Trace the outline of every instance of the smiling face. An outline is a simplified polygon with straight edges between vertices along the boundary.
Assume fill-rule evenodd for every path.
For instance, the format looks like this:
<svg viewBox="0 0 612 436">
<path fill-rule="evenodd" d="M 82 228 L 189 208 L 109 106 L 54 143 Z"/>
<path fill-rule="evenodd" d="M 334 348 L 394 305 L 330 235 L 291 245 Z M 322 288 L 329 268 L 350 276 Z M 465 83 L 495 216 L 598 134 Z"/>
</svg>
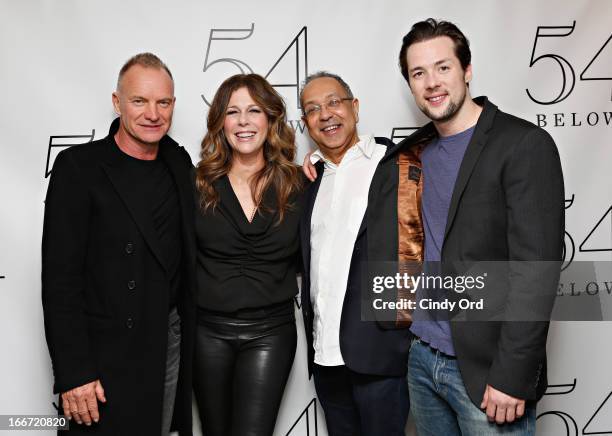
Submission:
<svg viewBox="0 0 612 436">
<path fill-rule="evenodd" d="M 459 116 L 466 100 L 469 96 L 469 90 L 466 84 L 471 80 L 472 74 L 471 64 L 464 71 L 459 60 L 456 56 L 452 39 L 446 36 L 442 36 L 412 44 L 407 50 L 406 54 L 410 88 L 417 105 L 425 115 L 433 121 L 439 123 L 445 123 Z"/>
<path fill-rule="evenodd" d="M 268 133 L 269 124 L 267 115 L 260 106 L 254 101 L 246 87 L 242 87 L 233 92 L 229 100 L 225 115 L 223 131 L 228 142 L 231 147 L 234 154 L 238 153 L 247 156 L 253 156 L 261 153 L 263 156 L 263 145 L 267 137 Z"/>
<path fill-rule="evenodd" d="M 174 94 L 174 87 L 172 79 L 164 69 L 145 67 L 138 65 L 134 65 L 125 72 L 120 81 L 117 91 L 113 93 L 112 99 L 116 113 L 120 115 L 120 136 L 140 146 L 156 146 L 170 128 L 172 120 L 175 99 Z"/>
<path fill-rule="evenodd" d="M 347 98 L 346 92 L 340 83 L 332 77 L 320 77 L 309 82 L 305 87 L 302 94 L 302 103 L 304 110 L 308 113 L 308 108 L 314 105 L 320 107 L 319 111 L 311 112 L 303 117 L 312 139 L 326 156 L 338 164 L 344 154 L 350 147 L 358 142 L 357 125 L 359 104 L 357 99 L 342 100 L 338 105 L 327 105 L 332 101 Z"/>
</svg>

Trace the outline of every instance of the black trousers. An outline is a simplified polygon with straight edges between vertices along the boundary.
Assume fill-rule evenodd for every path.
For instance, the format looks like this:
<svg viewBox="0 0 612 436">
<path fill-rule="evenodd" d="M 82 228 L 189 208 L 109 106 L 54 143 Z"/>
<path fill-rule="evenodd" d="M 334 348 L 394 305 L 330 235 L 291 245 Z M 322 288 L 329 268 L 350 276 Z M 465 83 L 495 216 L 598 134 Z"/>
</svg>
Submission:
<svg viewBox="0 0 612 436">
<path fill-rule="evenodd" d="M 202 425 L 203 434 L 207 436 L 272 436 L 284 389 L 294 360 L 297 340 L 293 300 L 283 304 L 256 310 L 245 310 L 230 314 L 199 310 L 194 375 L 194 391 Z"/>
<path fill-rule="evenodd" d="M 409 411 L 408 387 L 406 377 L 394 377 L 360 374 L 355 372 L 344 366 L 321 366 L 315 364 L 313 368 L 314 381 L 318 399 L 324 411 L 329 436 L 405 436 L 404 431 Z"/>
</svg>

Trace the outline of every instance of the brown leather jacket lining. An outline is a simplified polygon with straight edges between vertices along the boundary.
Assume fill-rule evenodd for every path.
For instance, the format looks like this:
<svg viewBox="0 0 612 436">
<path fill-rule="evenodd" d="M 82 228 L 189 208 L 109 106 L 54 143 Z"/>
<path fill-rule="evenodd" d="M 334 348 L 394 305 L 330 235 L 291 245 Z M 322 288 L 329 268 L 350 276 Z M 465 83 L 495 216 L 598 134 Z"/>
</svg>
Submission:
<svg viewBox="0 0 612 436">
<path fill-rule="evenodd" d="M 397 160 L 399 175 L 397 198 L 398 212 L 398 261 L 400 266 L 399 270 L 400 274 L 418 275 L 421 271 L 421 265 L 424 255 L 424 233 L 421 212 L 421 200 L 423 185 L 423 177 L 420 156 L 425 144 L 424 143 L 411 147 L 407 147 L 399 152 Z M 410 325 L 412 318 L 410 310 L 397 310 L 396 324 L 404 328 Z M 416 299 L 416 294 L 409 289 L 398 289 L 398 301 Z"/>
</svg>

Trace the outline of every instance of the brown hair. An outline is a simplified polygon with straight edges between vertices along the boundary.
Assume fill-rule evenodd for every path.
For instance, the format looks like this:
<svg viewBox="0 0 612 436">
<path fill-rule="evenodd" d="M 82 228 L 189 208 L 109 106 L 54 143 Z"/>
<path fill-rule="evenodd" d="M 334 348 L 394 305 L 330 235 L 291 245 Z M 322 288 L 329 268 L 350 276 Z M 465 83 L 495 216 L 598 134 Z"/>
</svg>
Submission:
<svg viewBox="0 0 612 436">
<path fill-rule="evenodd" d="M 127 71 L 132 67 L 136 65 L 139 65 L 146 68 L 152 68 L 161 69 L 165 70 L 173 81 L 173 77 L 168 67 L 160 58 L 153 54 L 148 52 L 144 53 L 140 53 L 133 56 L 124 64 L 120 70 L 118 77 L 117 84 L 117 89 L 119 88 L 121 80 Z"/>
<path fill-rule="evenodd" d="M 411 29 L 403 38 L 402 46 L 399 55 L 399 63 L 402 75 L 409 84 L 409 78 L 407 60 L 406 54 L 409 47 L 416 43 L 426 41 L 438 37 L 447 36 L 454 42 L 455 54 L 459 60 L 464 71 L 471 62 L 471 53 L 468 40 L 455 24 L 447 21 L 437 21 L 431 17 L 426 20 L 418 22 L 413 25 Z"/>
<path fill-rule="evenodd" d="M 256 74 L 237 74 L 225 80 L 218 89 L 211 104 L 207 119 L 207 132 L 201 144 L 201 159 L 196 168 L 196 187 L 200 194 L 200 207 L 205 210 L 218 204 L 219 196 L 212 183 L 229 173 L 232 163 L 232 150 L 226 138 L 223 130 L 227 107 L 232 93 L 241 88 L 246 88 L 254 101 L 261 107 L 268 119 L 268 132 L 263 147 L 265 166 L 249 180 L 253 202 L 257 205 L 263 193 L 270 188 L 274 189 L 276 196 L 276 209 L 279 214 L 278 222 L 282 221 L 285 212 L 291 207 L 290 196 L 302 188 L 302 179 L 297 165 L 293 163 L 296 154 L 295 137 L 294 131 L 286 124 L 286 109 L 282 98 L 264 78 Z"/>
</svg>

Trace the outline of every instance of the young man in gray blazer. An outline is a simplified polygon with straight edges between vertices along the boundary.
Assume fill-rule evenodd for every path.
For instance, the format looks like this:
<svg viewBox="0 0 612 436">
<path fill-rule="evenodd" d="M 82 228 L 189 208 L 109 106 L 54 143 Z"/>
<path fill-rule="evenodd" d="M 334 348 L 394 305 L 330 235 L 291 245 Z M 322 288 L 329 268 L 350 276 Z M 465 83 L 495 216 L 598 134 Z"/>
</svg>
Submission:
<svg viewBox="0 0 612 436">
<path fill-rule="evenodd" d="M 372 182 L 368 209 L 377 222 L 398 223 L 397 234 L 381 226 L 371 230 L 369 251 L 373 260 L 396 260 L 403 250 L 408 250 L 412 259 L 441 264 L 443 270 L 454 262 L 501 261 L 561 261 L 564 228 L 564 190 L 559 154 L 548 132 L 526 121 L 502 112 L 485 97 L 471 98 L 469 86 L 472 75 L 471 55 L 468 40 L 453 23 L 429 19 L 415 24 L 404 38 L 399 58 L 401 69 L 418 107 L 432 121 L 390 150 L 381 161 Z M 512 316 L 536 303 L 544 314 L 553 306 L 559 270 L 554 268 L 545 280 L 526 274 L 520 278 L 522 286 L 489 283 L 488 290 L 504 303 L 500 321 L 478 322 L 431 318 L 417 307 L 411 328 L 415 336 L 410 351 L 408 369 L 410 401 L 419 435 L 499 434 L 535 435 L 535 404 L 546 390 L 546 343 L 548 322 L 542 318 L 512 323 Z"/>
</svg>

